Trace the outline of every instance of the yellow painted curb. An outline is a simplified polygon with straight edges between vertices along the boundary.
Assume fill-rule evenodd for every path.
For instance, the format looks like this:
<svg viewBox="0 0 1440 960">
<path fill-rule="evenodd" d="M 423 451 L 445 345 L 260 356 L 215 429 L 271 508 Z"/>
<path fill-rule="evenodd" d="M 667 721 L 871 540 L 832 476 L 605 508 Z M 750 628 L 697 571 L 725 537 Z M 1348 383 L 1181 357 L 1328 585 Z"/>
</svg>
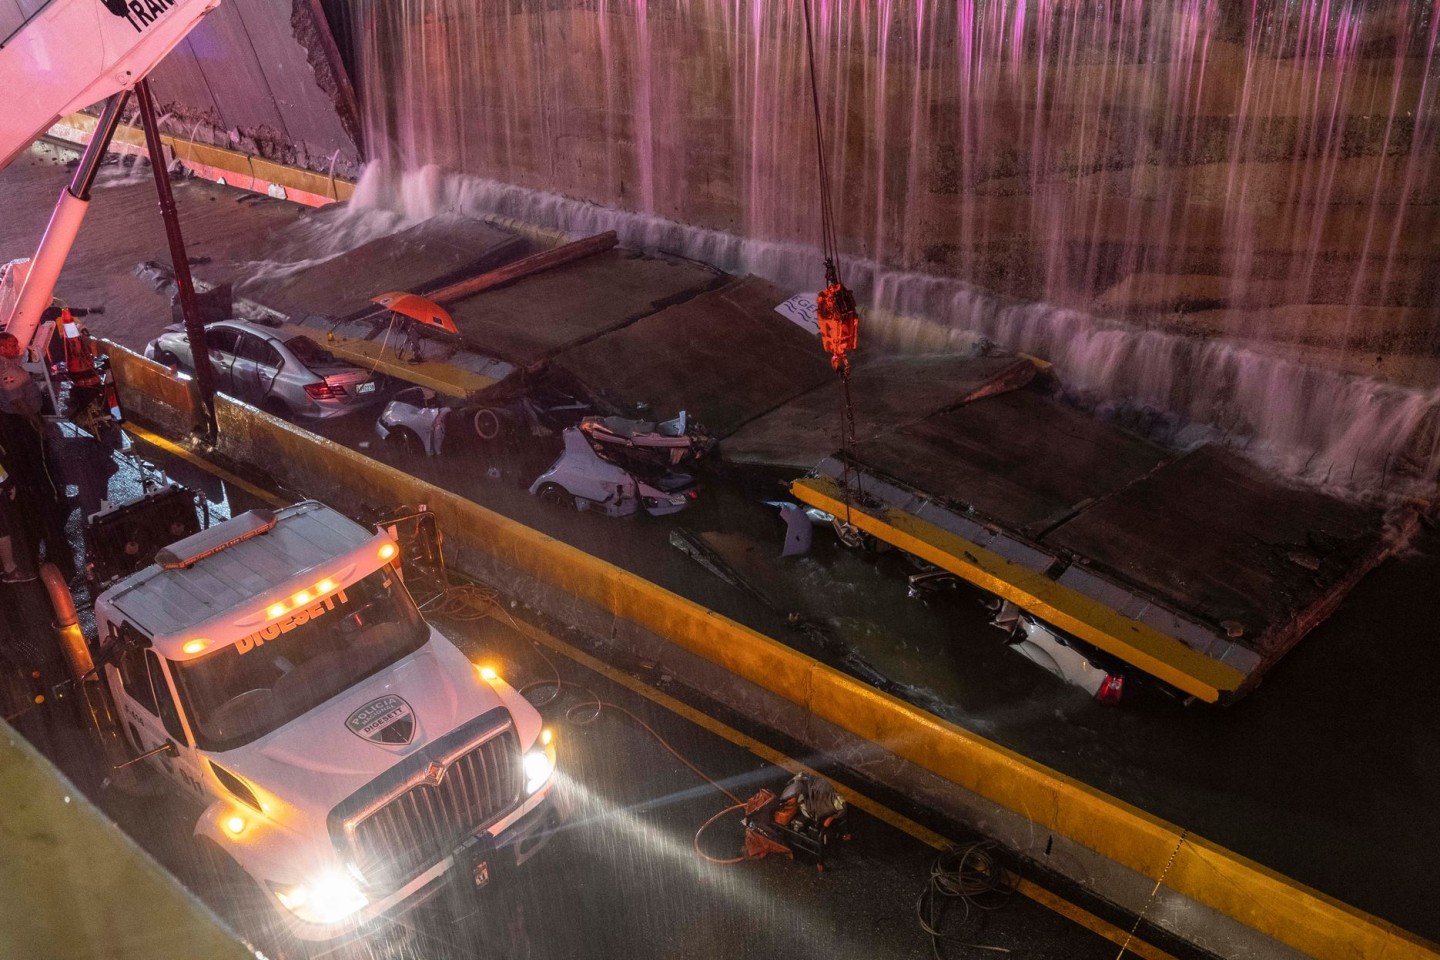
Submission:
<svg viewBox="0 0 1440 960">
<path fill-rule="evenodd" d="M 283 188 L 286 199 L 312 206 L 351 199 L 355 185 L 349 180 L 283 164 L 237 151 L 167 134 L 161 134 L 162 144 L 193 173 L 206 179 L 215 180 L 223 179 L 230 186 L 269 194 L 271 186 Z M 88 139 L 95 127 L 96 119 L 84 113 L 74 113 L 60 119 L 50 128 L 53 134 L 78 143 Z M 138 127 L 120 124 L 114 136 L 114 143 L 135 150 L 144 149 L 143 131 Z"/>
<path fill-rule="evenodd" d="M 1021 607 L 1057 627 L 1211 704 L 1223 695 L 1236 691 L 1246 679 L 1243 672 L 1202 654 L 1150 626 L 1130 618 L 1034 570 L 1011 561 L 953 533 L 892 507 L 870 510 L 852 506 L 849 515 L 852 523 L 866 532 L 953 573 Z M 796 498 L 834 515 L 846 515 L 842 487 L 827 477 L 798 479 L 790 487 Z"/>
</svg>

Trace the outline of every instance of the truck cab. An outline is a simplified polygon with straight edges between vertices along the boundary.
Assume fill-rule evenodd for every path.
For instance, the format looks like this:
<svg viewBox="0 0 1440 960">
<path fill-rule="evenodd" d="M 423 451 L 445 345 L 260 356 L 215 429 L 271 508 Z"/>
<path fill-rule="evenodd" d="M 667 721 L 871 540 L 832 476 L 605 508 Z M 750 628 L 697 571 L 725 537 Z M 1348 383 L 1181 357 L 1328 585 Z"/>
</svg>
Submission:
<svg viewBox="0 0 1440 960">
<path fill-rule="evenodd" d="M 484 887 L 493 869 L 517 866 L 537 851 L 560 822 L 554 791 L 555 745 L 535 708 L 491 670 L 479 668 L 424 620 L 402 582 L 395 542 L 311 500 L 276 511 L 249 511 L 160 550 L 155 563 L 107 589 L 95 603 L 105 679 L 130 746 L 200 810 L 194 833 L 248 877 L 287 934 L 304 941 L 326 941 L 364 930 L 419 904 L 449 881 Z"/>
</svg>

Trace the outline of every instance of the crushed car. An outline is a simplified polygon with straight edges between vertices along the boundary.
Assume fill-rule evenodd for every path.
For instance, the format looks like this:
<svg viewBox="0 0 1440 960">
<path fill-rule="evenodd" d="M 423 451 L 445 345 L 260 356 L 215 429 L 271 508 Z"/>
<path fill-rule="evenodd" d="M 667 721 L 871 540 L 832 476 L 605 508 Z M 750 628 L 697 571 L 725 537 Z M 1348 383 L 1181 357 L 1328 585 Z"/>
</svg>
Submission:
<svg viewBox="0 0 1440 960">
<path fill-rule="evenodd" d="M 696 461 L 710 452 L 717 442 L 704 429 L 689 421 L 686 411 L 682 410 L 676 418 L 660 422 L 611 416 L 586 418 L 580 421 L 579 428 L 596 447 L 616 462 L 665 468 L 671 468 Z"/>
<path fill-rule="evenodd" d="M 653 517 L 680 512 L 698 497 L 697 483 L 691 474 L 666 469 L 636 471 L 611 460 L 604 444 L 595 441 L 581 428 L 569 428 L 562 432 L 563 449 L 556 462 L 530 485 L 530 492 L 546 502 L 571 509 L 597 511 L 610 516 L 627 516 L 642 510 Z"/>
<path fill-rule="evenodd" d="M 524 437 L 551 436 L 573 426 L 594 409 L 589 402 L 556 387 L 539 385 L 523 393 L 507 396 L 487 396 L 482 400 L 454 405 L 430 388 L 414 387 L 399 391 L 383 410 L 375 425 L 377 437 L 388 444 L 438 457 L 446 450 L 447 436 L 452 451 L 472 443 L 497 444 L 512 442 Z"/>
</svg>

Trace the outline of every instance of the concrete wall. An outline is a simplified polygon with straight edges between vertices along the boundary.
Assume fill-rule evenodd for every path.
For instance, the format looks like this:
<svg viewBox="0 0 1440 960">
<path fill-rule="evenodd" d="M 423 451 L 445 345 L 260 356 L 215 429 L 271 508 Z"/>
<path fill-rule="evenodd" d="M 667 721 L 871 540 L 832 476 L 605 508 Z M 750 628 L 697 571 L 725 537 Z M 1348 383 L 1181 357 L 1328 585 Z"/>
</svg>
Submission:
<svg viewBox="0 0 1440 960">
<path fill-rule="evenodd" d="M 224 0 L 152 73 L 152 88 L 161 108 L 169 117 L 161 131 L 264 159 L 323 173 L 354 177 L 360 166 L 359 129 L 348 81 L 332 51 L 328 26 L 311 0 Z"/>
<path fill-rule="evenodd" d="M 1344 346 L 1422 349 L 1435 347 L 1437 280 L 1430 268 L 1440 230 L 1436 103 L 1434 22 L 1428 1 L 1254 3 L 1208 0 L 1105 5 L 1114 15 L 1097 15 L 1095 4 L 834 1 L 815 5 L 824 117 L 841 247 L 896 269 L 961 278 L 999 292 L 1197 332 L 1263 336 Z M 520 0 L 498 5 L 452 0 L 326 0 L 357 25 L 357 68 L 373 155 L 441 167 L 751 238 L 817 243 L 819 205 L 802 10 L 799 0 L 614 0 Z"/>
</svg>

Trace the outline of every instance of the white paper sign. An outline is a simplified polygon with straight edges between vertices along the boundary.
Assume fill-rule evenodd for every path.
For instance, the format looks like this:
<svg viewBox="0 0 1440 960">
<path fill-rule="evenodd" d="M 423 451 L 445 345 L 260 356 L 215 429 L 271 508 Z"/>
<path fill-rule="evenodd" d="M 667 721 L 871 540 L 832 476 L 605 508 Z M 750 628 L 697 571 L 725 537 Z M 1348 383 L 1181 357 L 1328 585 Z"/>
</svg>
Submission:
<svg viewBox="0 0 1440 960">
<path fill-rule="evenodd" d="M 774 307 L 775 311 L 815 336 L 819 335 L 816 306 L 814 295 L 806 293 L 797 295 Z"/>
</svg>

